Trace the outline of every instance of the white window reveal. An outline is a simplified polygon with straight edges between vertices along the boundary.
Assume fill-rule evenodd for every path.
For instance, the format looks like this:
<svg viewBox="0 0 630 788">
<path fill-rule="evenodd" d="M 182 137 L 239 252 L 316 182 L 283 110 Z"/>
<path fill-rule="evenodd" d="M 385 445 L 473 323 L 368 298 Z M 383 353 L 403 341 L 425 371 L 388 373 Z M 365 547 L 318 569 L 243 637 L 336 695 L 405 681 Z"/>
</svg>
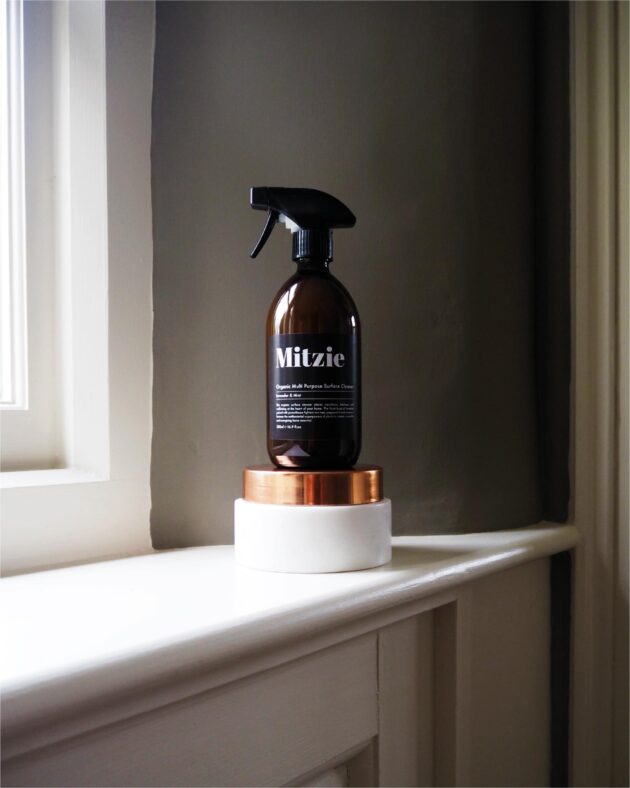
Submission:
<svg viewBox="0 0 630 788">
<path fill-rule="evenodd" d="M 2 410 L 2 471 L 0 475 L 2 522 L 2 571 L 11 573 L 68 563 L 151 551 L 149 522 L 151 421 L 152 249 L 150 159 L 154 3 L 59 2 L 39 3 L 0 0 L 2 73 L 2 158 L 2 394 L 8 408 Z M 12 349 L 5 364 L 5 346 Z"/>
</svg>

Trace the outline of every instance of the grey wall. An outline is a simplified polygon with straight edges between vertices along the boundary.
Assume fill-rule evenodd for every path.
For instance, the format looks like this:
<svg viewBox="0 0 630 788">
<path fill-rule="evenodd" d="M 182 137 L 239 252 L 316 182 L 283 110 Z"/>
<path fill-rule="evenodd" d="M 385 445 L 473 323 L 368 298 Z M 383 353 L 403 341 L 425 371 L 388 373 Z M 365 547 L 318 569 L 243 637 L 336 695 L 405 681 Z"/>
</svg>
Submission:
<svg viewBox="0 0 630 788">
<path fill-rule="evenodd" d="M 334 272 L 352 292 L 362 317 L 364 369 L 364 445 L 361 460 L 383 464 L 397 533 L 447 532 L 514 527 L 536 521 L 541 514 L 534 356 L 534 28 L 531 5 L 512 3 L 158 3 L 153 118 L 153 167 L 155 343 L 152 536 L 157 547 L 232 541 L 232 501 L 239 495 L 241 467 L 266 461 L 264 323 L 269 301 L 293 270 L 288 233 L 277 231 L 256 263 L 247 258 L 265 217 L 247 208 L 250 185 L 302 185 L 325 189 L 343 199 L 359 217 L 355 230 L 337 232 Z"/>
</svg>

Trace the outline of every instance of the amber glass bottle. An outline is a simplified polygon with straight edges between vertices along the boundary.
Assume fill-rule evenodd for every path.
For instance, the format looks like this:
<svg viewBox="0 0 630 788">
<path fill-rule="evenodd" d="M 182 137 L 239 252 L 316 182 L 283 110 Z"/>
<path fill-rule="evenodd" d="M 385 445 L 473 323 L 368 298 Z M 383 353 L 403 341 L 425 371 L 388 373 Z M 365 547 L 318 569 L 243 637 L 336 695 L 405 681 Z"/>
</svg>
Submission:
<svg viewBox="0 0 630 788">
<path fill-rule="evenodd" d="M 277 189 L 264 187 L 252 189 L 251 206 L 269 209 L 268 223 L 252 256 L 260 251 L 277 220 L 283 221 L 293 232 L 293 259 L 297 264 L 297 271 L 282 287 L 272 302 L 267 319 L 267 445 L 270 458 L 279 467 L 293 469 L 334 469 L 351 467 L 358 459 L 361 442 L 361 399 L 360 324 L 357 309 L 348 291 L 330 272 L 329 265 L 332 260 L 332 228 L 353 226 L 355 219 L 349 210 L 335 198 L 322 192 L 308 189 Z"/>
<path fill-rule="evenodd" d="M 351 296 L 340 282 L 330 273 L 328 261 L 299 260 L 297 272 L 284 284 L 271 305 L 267 321 L 268 415 L 268 452 L 273 462 L 280 467 L 327 469 L 350 467 L 357 461 L 361 446 L 360 391 L 360 325 L 358 313 Z M 295 421 L 283 421 L 283 412 L 289 420 L 296 413 Z M 299 387 L 295 389 L 283 389 L 286 385 Z"/>
</svg>

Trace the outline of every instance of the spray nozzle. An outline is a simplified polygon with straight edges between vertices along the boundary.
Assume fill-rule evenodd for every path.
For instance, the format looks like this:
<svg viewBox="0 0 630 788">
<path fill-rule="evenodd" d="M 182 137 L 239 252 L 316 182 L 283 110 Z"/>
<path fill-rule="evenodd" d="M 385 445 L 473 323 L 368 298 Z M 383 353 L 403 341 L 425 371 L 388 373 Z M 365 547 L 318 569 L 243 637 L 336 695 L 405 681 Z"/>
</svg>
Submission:
<svg viewBox="0 0 630 788">
<path fill-rule="evenodd" d="M 251 254 L 252 259 L 256 257 L 268 239 L 276 223 L 281 220 L 291 231 L 293 238 L 293 260 L 312 259 L 332 260 L 332 228 L 351 227 L 356 223 L 355 216 L 341 201 L 329 194 L 315 189 L 270 187 L 252 187 L 250 194 L 250 206 L 255 209 L 268 211 L 267 220 L 260 237 Z"/>
</svg>

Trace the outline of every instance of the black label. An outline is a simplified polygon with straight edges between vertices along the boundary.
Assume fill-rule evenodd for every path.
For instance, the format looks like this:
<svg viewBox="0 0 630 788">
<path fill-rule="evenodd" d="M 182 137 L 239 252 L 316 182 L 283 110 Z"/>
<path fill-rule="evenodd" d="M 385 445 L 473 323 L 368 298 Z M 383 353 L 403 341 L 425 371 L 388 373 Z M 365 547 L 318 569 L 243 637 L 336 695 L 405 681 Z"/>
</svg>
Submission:
<svg viewBox="0 0 630 788">
<path fill-rule="evenodd" d="M 352 439 L 356 420 L 359 415 L 359 352 L 357 336 L 348 334 L 297 334 L 277 334 L 269 338 L 268 355 L 268 394 L 270 437 L 274 440 L 291 439 Z"/>
</svg>

